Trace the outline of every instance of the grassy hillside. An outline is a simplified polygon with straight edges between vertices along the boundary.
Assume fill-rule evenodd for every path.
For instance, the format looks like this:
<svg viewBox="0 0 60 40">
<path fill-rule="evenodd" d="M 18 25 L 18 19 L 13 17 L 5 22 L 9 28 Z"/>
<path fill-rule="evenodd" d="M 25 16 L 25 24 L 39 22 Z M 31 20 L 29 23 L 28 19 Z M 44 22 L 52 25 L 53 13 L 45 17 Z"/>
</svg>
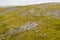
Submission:
<svg viewBox="0 0 60 40">
<path fill-rule="evenodd" d="M 43 4 L 37 4 L 33 5 L 21 6 L 17 6 L 4 8 L 0 8 L 0 40 L 60 40 L 60 3 L 47 3 Z"/>
</svg>

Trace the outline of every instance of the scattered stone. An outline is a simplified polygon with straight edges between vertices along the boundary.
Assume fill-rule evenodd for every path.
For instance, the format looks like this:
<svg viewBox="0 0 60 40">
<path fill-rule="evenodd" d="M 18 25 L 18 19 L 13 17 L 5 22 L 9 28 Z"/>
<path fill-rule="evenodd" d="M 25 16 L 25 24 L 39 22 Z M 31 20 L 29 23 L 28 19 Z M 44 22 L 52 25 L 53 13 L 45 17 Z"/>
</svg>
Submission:
<svg viewBox="0 0 60 40">
<path fill-rule="evenodd" d="M 21 27 L 21 29 L 25 30 L 29 30 L 36 27 L 37 25 L 37 23 L 33 22 L 28 22 L 27 24 Z"/>
</svg>

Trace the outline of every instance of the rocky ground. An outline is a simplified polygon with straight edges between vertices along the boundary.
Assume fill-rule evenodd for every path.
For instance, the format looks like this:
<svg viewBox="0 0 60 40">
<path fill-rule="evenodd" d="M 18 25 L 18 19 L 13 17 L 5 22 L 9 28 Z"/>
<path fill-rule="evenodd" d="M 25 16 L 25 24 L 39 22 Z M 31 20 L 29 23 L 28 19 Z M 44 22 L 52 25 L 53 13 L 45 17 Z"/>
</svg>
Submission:
<svg viewBox="0 0 60 40">
<path fill-rule="evenodd" d="M 0 40 L 60 40 L 60 3 L 47 3 L 43 4 L 37 4 L 33 5 L 21 6 L 17 6 L 4 8 L 0 8 Z"/>
</svg>

